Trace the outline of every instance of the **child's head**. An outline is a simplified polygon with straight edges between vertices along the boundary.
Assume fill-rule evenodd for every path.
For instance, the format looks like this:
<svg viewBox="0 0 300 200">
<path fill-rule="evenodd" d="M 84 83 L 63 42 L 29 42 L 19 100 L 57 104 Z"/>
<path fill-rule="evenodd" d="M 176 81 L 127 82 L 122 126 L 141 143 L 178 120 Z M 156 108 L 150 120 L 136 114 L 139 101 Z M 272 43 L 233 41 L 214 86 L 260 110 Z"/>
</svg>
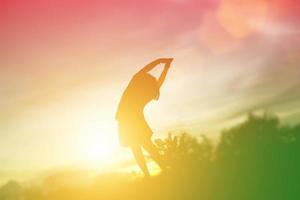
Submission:
<svg viewBox="0 0 300 200">
<path fill-rule="evenodd" d="M 149 100 L 149 101 L 153 99 L 157 100 L 159 97 L 159 86 L 157 81 L 155 77 L 147 73 L 146 72 L 142 79 L 140 91 L 142 96 L 144 100 Z"/>
</svg>

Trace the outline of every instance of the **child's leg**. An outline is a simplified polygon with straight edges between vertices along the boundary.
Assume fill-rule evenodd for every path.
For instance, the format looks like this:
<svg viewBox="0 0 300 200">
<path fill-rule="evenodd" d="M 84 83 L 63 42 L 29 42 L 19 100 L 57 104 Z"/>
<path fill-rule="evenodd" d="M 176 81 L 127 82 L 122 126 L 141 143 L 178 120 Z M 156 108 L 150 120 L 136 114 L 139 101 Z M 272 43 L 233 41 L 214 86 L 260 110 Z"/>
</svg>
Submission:
<svg viewBox="0 0 300 200">
<path fill-rule="evenodd" d="M 145 177 L 149 177 L 150 175 L 149 171 L 146 164 L 144 156 L 142 152 L 141 146 L 137 145 L 136 146 L 132 146 L 131 149 L 134 155 L 136 161 L 139 166 L 142 170 L 145 176 Z"/>
<path fill-rule="evenodd" d="M 157 149 L 150 139 L 148 141 L 143 144 L 143 146 L 147 152 L 148 152 L 153 160 L 159 165 L 162 170 L 163 170 L 167 167 L 166 166 L 162 159 L 162 156 L 159 154 Z"/>
</svg>

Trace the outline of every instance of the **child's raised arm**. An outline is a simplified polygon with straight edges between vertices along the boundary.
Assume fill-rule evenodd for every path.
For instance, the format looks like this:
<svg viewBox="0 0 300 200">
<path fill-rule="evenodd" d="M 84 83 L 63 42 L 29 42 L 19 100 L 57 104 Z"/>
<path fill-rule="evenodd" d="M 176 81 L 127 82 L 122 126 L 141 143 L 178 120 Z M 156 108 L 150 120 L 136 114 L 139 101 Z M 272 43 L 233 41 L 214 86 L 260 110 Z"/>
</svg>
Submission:
<svg viewBox="0 0 300 200">
<path fill-rule="evenodd" d="M 165 63 L 166 64 L 171 62 L 172 60 L 172 58 L 161 58 L 157 59 L 148 64 L 139 71 L 138 73 L 146 73 L 150 71 L 158 65 L 162 63 Z"/>
<path fill-rule="evenodd" d="M 158 84 L 160 88 L 162 84 L 163 84 L 166 77 L 168 71 L 170 67 L 171 63 L 173 60 L 173 58 L 170 58 L 166 63 L 163 71 L 160 76 L 158 80 Z"/>
</svg>

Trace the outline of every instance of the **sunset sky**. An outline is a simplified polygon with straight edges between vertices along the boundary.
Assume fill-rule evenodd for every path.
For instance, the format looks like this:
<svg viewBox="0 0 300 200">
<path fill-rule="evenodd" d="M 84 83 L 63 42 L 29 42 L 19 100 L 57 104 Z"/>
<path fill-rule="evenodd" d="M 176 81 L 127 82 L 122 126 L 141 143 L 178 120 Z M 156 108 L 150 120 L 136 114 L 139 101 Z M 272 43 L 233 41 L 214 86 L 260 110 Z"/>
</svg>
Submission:
<svg viewBox="0 0 300 200">
<path fill-rule="evenodd" d="M 159 101 L 151 103 L 146 109 L 145 114 L 155 133 L 155 137 L 165 136 L 168 131 L 187 130 L 196 135 L 204 133 L 214 135 L 222 128 L 238 121 L 246 112 L 264 109 L 275 113 L 283 119 L 284 123 L 300 122 L 300 4 L 293 0 L 155 0 L 148 1 L 134 0 L 122 1 L 112 0 L 106 1 L 98 0 L 0 0 L 0 95 L 0 178 L 16 178 L 22 170 L 48 169 L 54 167 L 74 165 L 92 165 L 100 168 L 105 164 L 130 159 L 129 150 L 119 147 L 114 115 L 121 95 L 132 75 L 149 62 L 159 57 L 175 57 L 164 86 Z"/>
</svg>

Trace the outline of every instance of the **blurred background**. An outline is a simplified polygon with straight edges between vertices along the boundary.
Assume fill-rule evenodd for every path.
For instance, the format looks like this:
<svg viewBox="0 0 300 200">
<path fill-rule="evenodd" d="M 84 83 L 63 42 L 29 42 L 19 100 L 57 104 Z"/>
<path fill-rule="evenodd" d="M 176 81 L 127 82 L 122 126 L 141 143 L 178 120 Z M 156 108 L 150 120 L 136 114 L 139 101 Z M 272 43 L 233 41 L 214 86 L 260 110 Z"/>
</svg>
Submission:
<svg viewBox="0 0 300 200">
<path fill-rule="evenodd" d="M 129 151 L 119 146 L 114 116 L 120 98 L 132 75 L 145 65 L 158 57 L 175 57 L 170 72 L 162 89 L 160 100 L 149 105 L 145 112 L 157 138 L 164 137 L 170 132 L 181 130 L 187 131 L 196 137 L 203 134 L 217 141 L 221 129 L 234 125 L 244 120 L 247 112 L 260 112 L 264 110 L 276 113 L 284 124 L 297 124 L 300 120 L 300 76 L 299 64 L 300 36 L 300 5 L 294 0 L 163 0 L 143 1 L 133 0 L 123 1 L 81 0 L 37 1 L 0 0 L 0 96 L 0 185 L 10 180 L 24 181 L 56 169 L 84 169 L 90 172 L 109 171 L 137 171 Z"/>
</svg>

